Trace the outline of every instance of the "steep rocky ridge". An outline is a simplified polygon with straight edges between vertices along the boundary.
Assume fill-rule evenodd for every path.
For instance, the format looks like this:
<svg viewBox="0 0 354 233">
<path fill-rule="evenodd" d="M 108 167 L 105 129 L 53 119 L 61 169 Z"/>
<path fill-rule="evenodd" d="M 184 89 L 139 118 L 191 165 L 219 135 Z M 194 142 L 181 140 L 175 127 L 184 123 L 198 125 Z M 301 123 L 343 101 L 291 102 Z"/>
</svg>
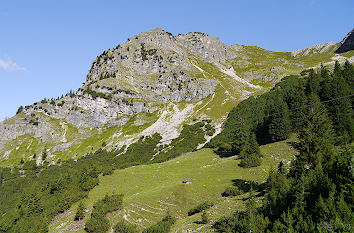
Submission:
<svg viewBox="0 0 354 233">
<path fill-rule="evenodd" d="M 354 50 L 354 27 L 343 39 L 340 46 L 336 51 L 336 53 L 342 53 L 347 52 L 353 50 Z"/>
<path fill-rule="evenodd" d="M 106 149 L 113 150 L 130 143 L 143 136 L 159 132 L 162 136 L 163 140 L 178 136 L 183 124 L 189 123 L 193 120 L 210 119 L 215 126 L 220 126 L 230 109 L 243 99 L 250 95 L 257 95 L 268 90 L 285 75 L 295 74 L 304 69 L 315 66 L 323 62 L 330 62 L 338 45 L 334 43 L 323 44 L 292 52 L 273 52 L 254 46 L 233 45 L 228 47 L 217 38 L 203 33 L 195 32 L 174 36 L 159 28 L 132 37 L 125 43 L 102 53 L 94 61 L 83 86 L 74 93 L 69 93 L 61 98 L 41 101 L 25 107 L 23 111 L 0 124 L 0 164 L 5 165 L 17 164 L 22 158 L 27 159 L 46 150 L 49 155 L 48 160 L 53 163 L 60 159 L 75 158 L 101 148 L 104 141 Z"/>
</svg>

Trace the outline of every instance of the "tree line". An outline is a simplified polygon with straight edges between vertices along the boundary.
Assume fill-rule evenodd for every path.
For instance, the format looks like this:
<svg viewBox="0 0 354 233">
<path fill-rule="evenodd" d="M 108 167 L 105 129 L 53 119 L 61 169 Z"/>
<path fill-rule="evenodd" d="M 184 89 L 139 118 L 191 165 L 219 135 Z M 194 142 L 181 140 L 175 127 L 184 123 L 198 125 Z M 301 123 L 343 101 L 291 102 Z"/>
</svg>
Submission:
<svg viewBox="0 0 354 233">
<path fill-rule="evenodd" d="M 222 218 L 212 226 L 219 232 L 353 232 L 353 171 L 352 167 L 353 149 L 353 98 L 340 98 L 351 94 L 354 89 L 354 70 L 351 63 L 347 62 L 341 67 L 337 62 L 332 72 L 322 66 L 319 71 L 310 70 L 303 72 L 301 76 L 286 77 L 269 92 L 256 98 L 252 97 L 242 103 L 231 112 L 223 134 L 216 140 L 214 145 L 220 145 L 221 138 L 226 139 L 234 152 L 243 151 L 245 146 L 238 147 L 237 140 L 244 139 L 237 129 L 233 128 L 231 123 L 249 116 L 250 109 L 260 116 L 259 120 L 248 124 L 245 131 L 250 135 L 256 135 L 245 143 L 255 140 L 260 144 L 269 141 L 275 141 L 285 139 L 291 131 L 298 135 L 299 142 L 296 146 L 300 154 L 292 161 L 289 169 L 282 163 L 270 172 L 264 187 L 264 196 L 261 206 L 257 207 L 253 190 L 251 191 L 246 205 L 246 210 L 236 212 L 231 216 Z M 277 112 L 296 108 L 300 110 L 272 116 L 267 119 L 262 119 L 262 116 L 272 113 L 275 108 Z M 325 102 L 332 99 L 336 101 Z M 310 107 L 301 108 L 306 105 Z"/>
<path fill-rule="evenodd" d="M 237 155 L 242 159 L 240 166 L 247 167 L 258 166 L 261 162 L 261 156 L 259 146 L 265 144 L 282 140 L 287 139 L 291 133 L 299 133 L 304 127 L 309 109 L 303 107 L 322 101 L 326 101 L 351 94 L 354 89 L 353 78 L 353 67 L 348 61 L 341 67 L 337 61 L 331 74 L 326 67 L 322 66 L 319 72 L 315 72 L 313 69 L 302 72 L 300 76 L 289 76 L 284 78 L 268 92 L 257 97 L 250 97 L 242 102 L 230 111 L 222 132 L 207 145 L 212 148 L 216 148 L 216 152 L 222 156 Z M 354 136 L 353 115 L 352 105 L 354 98 L 344 98 L 328 102 L 323 105 L 336 137 L 335 144 L 342 144 L 352 140 Z M 295 111 L 288 110 L 299 109 Z"/>
</svg>

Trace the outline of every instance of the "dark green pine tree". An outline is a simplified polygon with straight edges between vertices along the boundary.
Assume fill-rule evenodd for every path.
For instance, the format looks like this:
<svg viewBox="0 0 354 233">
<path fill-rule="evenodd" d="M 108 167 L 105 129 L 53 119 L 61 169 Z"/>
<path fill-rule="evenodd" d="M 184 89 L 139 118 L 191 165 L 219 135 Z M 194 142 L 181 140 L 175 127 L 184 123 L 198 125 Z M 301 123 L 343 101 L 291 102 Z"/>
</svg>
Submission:
<svg viewBox="0 0 354 233">
<path fill-rule="evenodd" d="M 286 211 L 288 208 L 288 198 L 291 186 L 290 187 L 291 182 L 287 179 L 284 169 L 283 171 L 283 166 L 279 165 L 278 171 L 271 170 L 267 179 L 265 186 L 265 190 L 266 192 L 263 200 L 265 205 L 264 206 L 264 212 L 272 221 L 280 217 L 283 211 Z"/>
<path fill-rule="evenodd" d="M 20 106 L 17 111 L 16 114 L 19 114 L 23 112 L 23 106 Z"/>
<path fill-rule="evenodd" d="M 352 91 L 354 90 L 354 68 L 352 64 L 350 64 L 348 60 L 344 63 L 344 64 L 343 68 L 342 73 L 343 78 L 345 79 L 349 86 Z"/>
<path fill-rule="evenodd" d="M 305 111 L 306 110 L 302 108 L 307 102 L 307 97 L 304 90 L 303 86 L 297 86 L 299 87 L 295 87 L 290 90 L 289 95 L 287 102 L 290 110 L 294 110 L 290 112 L 290 120 L 292 128 L 292 131 L 297 132 L 302 128 L 304 127 Z"/>
<path fill-rule="evenodd" d="M 328 157 L 332 155 L 332 146 L 331 142 L 333 137 L 332 123 L 328 116 L 327 110 L 320 102 L 320 100 L 316 94 L 310 94 L 307 104 L 312 106 L 306 108 L 305 124 L 304 128 L 300 130 L 299 136 L 300 142 L 300 158 L 306 163 L 314 167 L 317 163 L 322 161 L 324 155 Z"/>
<path fill-rule="evenodd" d="M 352 104 L 349 98 L 341 98 L 340 97 L 346 96 L 350 94 L 350 88 L 344 79 L 340 76 L 334 75 L 332 82 L 332 99 L 336 98 L 340 98 L 334 101 L 332 101 L 327 104 L 329 112 L 329 116 L 330 116 L 333 123 L 333 126 L 338 136 L 343 137 L 347 136 L 352 139 L 354 138 L 354 128 L 353 113 Z"/>
<path fill-rule="evenodd" d="M 335 64 L 333 72 L 333 75 L 338 76 L 342 76 L 342 70 L 340 65 L 338 61 L 336 61 Z"/>
<path fill-rule="evenodd" d="M 249 125 L 246 123 L 244 121 L 241 117 L 240 120 L 240 124 L 235 125 L 232 132 L 232 142 L 231 147 L 232 145 L 232 151 L 237 154 L 240 154 L 244 147 L 249 143 L 250 131 L 251 131 Z"/>
<path fill-rule="evenodd" d="M 316 76 L 319 78 L 319 82 L 325 81 L 326 80 L 330 78 L 330 74 L 327 68 L 327 67 L 322 64 L 321 65 L 319 76 Z"/>
<path fill-rule="evenodd" d="M 340 67 L 337 62 L 332 77 L 326 80 L 322 84 L 322 89 L 320 94 L 321 96 L 321 100 L 325 101 L 332 100 L 324 105 L 328 108 L 329 117 L 330 117 L 337 135 L 337 142 L 344 142 L 354 138 L 354 131 L 353 112 L 351 100 L 348 98 L 341 98 L 341 97 L 349 95 L 351 91 L 349 86 L 345 79 L 342 76 L 342 72 Z"/>
<path fill-rule="evenodd" d="M 277 96 L 274 101 L 271 107 L 271 110 L 270 115 L 271 115 L 268 120 L 268 133 L 270 137 L 271 141 L 275 142 L 276 141 L 284 140 L 288 138 L 291 132 L 290 120 L 289 116 L 288 107 L 286 103 L 284 102 L 282 98 Z"/>
<path fill-rule="evenodd" d="M 239 166 L 247 168 L 250 167 L 256 167 L 260 165 L 261 165 L 261 155 L 258 143 L 257 142 L 255 134 L 251 132 L 248 137 L 246 142 L 242 145 L 242 149 L 240 153 L 240 158 L 242 158 L 241 162 L 240 162 Z"/>
<path fill-rule="evenodd" d="M 269 219 L 262 214 L 259 214 L 257 208 L 257 204 L 255 200 L 255 193 L 251 187 L 251 191 L 250 189 L 249 194 L 248 200 L 246 203 L 246 214 L 245 218 L 246 222 L 245 227 L 243 232 L 264 232 L 267 227 L 270 224 Z"/>
<path fill-rule="evenodd" d="M 312 68 L 309 72 L 309 75 L 307 81 L 306 90 L 306 94 L 309 95 L 312 93 L 317 94 L 318 94 L 321 88 L 320 84 L 322 80 L 321 79 L 319 74 L 315 73 L 313 69 Z"/>
</svg>

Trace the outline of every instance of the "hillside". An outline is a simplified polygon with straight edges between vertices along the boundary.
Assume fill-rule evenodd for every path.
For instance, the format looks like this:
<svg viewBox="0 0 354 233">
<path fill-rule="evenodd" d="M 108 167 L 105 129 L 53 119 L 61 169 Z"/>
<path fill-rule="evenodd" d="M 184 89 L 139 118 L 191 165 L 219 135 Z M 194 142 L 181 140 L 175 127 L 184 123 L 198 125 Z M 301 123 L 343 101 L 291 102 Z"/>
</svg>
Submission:
<svg viewBox="0 0 354 233">
<path fill-rule="evenodd" d="M 60 98 L 42 100 L 29 106 L 21 107 L 15 116 L 0 123 L 0 166 L 14 166 L 23 161 L 36 160 L 37 165 L 54 164 L 60 161 L 82 157 L 101 148 L 111 151 L 117 150 L 137 140 L 142 136 L 150 136 L 158 132 L 164 140 L 174 138 L 180 134 L 183 125 L 210 118 L 213 127 L 221 126 L 230 110 L 242 100 L 249 96 L 262 94 L 272 87 L 283 77 L 290 74 L 296 74 L 303 70 L 320 64 L 337 60 L 343 63 L 345 59 L 354 60 L 351 51 L 337 56 L 334 52 L 340 44 L 331 42 L 292 52 L 273 52 L 254 46 L 237 45 L 227 46 L 215 37 L 197 32 L 174 36 L 162 29 L 158 28 L 129 38 L 126 42 L 104 52 L 95 59 L 84 83 L 81 88 Z M 47 155 L 43 162 L 43 152 Z"/>
<path fill-rule="evenodd" d="M 198 232 L 209 232 L 211 227 L 195 223 L 200 220 L 200 214 L 188 216 L 187 212 L 193 207 L 206 200 L 212 201 L 215 205 L 209 211 L 214 222 L 223 215 L 230 214 L 238 208 L 243 209 L 243 201 L 238 197 L 222 197 L 221 193 L 236 179 L 261 183 L 265 181 L 270 169 L 275 167 L 281 159 L 287 164 L 295 156 L 296 150 L 290 146 L 291 142 L 298 141 L 294 135 L 291 139 L 260 147 L 264 156 L 262 166 L 250 169 L 246 174 L 243 168 L 237 166 L 241 160 L 235 160 L 235 157 L 221 158 L 209 149 L 204 149 L 184 155 L 167 162 L 149 165 L 143 165 L 115 171 L 112 175 L 100 177 L 100 184 L 91 191 L 88 198 L 84 200 L 87 208 L 91 208 L 94 202 L 103 198 L 107 193 L 111 194 L 120 193 L 125 194 L 123 210 L 110 214 L 109 218 L 113 225 L 123 218 L 130 222 L 138 225 L 140 231 L 164 217 L 168 210 L 179 219 L 171 232 L 179 232 L 198 229 Z M 56 217 L 50 225 L 50 232 L 84 232 L 85 221 L 78 222 L 73 221 L 77 203 L 71 209 Z"/>
</svg>

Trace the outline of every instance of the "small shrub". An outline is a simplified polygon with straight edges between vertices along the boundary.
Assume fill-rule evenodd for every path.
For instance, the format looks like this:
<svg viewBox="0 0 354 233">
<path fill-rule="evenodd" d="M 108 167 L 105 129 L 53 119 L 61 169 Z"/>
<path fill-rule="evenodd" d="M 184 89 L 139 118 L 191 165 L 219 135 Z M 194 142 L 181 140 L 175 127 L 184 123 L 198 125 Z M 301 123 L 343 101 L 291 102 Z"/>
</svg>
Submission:
<svg viewBox="0 0 354 233">
<path fill-rule="evenodd" d="M 214 205 L 214 204 L 207 201 L 204 202 L 193 208 L 189 211 L 188 212 L 188 216 L 190 216 L 201 212 L 207 209 L 208 209 Z"/>
<path fill-rule="evenodd" d="M 56 104 L 60 107 L 62 107 L 65 103 L 65 101 L 61 101 L 63 102 Z"/>
<path fill-rule="evenodd" d="M 138 232 L 135 225 L 130 224 L 125 221 L 126 220 L 122 220 L 118 222 L 114 228 L 114 232 L 117 233 L 136 233 Z"/>
<path fill-rule="evenodd" d="M 243 193 L 238 187 L 232 186 L 231 187 L 227 187 L 223 193 L 222 194 L 223 197 L 232 196 L 237 196 Z"/>
<path fill-rule="evenodd" d="M 252 167 L 256 167 L 261 165 L 261 160 L 259 156 L 260 155 L 254 154 L 250 154 L 246 156 L 241 160 L 241 161 L 239 165 L 240 167 L 247 168 Z"/>
<path fill-rule="evenodd" d="M 17 111 L 16 114 L 19 114 L 23 112 L 23 106 L 20 106 Z"/>
<path fill-rule="evenodd" d="M 74 219 L 75 221 L 83 219 L 85 216 L 85 207 L 83 203 L 84 202 L 80 202 L 75 215 L 75 219 Z"/>
<path fill-rule="evenodd" d="M 201 215 L 202 219 L 201 223 L 203 224 L 206 224 L 210 222 L 210 220 L 207 212 L 205 211 L 203 211 L 202 216 Z"/>
<path fill-rule="evenodd" d="M 38 126 L 39 122 L 35 120 L 32 119 L 28 122 L 31 124 L 35 126 Z"/>
<path fill-rule="evenodd" d="M 108 231 L 110 225 L 108 219 L 107 220 L 104 216 L 98 215 L 100 216 L 92 217 L 86 222 L 85 227 L 85 231 L 91 233 L 104 233 Z"/>
<path fill-rule="evenodd" d="M 113 168 L 111 167 L 104 167 L 102 170 L 102 175 L 104 176 L 113 174 Z"/>
<path fill-rule="evenodd" d="M 159 222 L 154 225 L 153 225 L 149 227 L 145 230 L 144 229 L 143 233 L 168 233 L 173 224 L 176 222 L 176 218 L 169 215 L 166 216 L 166 217 Z"/>
</svg>

